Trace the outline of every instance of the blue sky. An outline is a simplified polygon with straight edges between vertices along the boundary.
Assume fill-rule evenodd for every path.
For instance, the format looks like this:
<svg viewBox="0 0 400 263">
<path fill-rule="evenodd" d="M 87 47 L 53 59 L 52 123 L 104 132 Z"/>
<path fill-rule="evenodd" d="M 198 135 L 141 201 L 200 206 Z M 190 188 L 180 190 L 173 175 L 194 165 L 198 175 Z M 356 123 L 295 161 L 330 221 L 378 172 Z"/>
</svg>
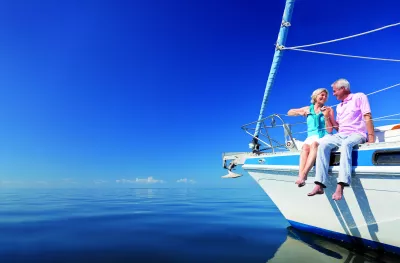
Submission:
<svg viewBox="0 0 400 263">
<path fill-rule="evenodd" d="M 257 187 L 248 176 L 233 180 L 219 179 L 227 172 L 221 168 L 221 153 L 227 151 L 246 151 L 251 138 L 240 129 L 241 125 L 257 119 L 285 1 L 227 1 L 195 0 L 99 1 L 3 1 L 0 7 L 0 57 L 0 86 L 1 92 L 0 115 L 0 180 L 4 186 L 52 187 L 69 186 L 119 186 L 160 185 L 164 187 L 187 185 L 210 187 Z M 265 114 L 286 113 L 289 108 L 307 106 L 311 92 L 318 87 L 330 88 L 330 84 L 339 77 L 347 78 L 351 83 L 353 92 L 371 92 L 400 82 L 400 63 L 380 62 L 325 56 L 290 51 L 285 54 Z M 287 41 L 288 46 L 312 43 L 354 34 L 397 22 L 400 3 L 395 0 L 368 1 L 328 0 L 297 0 Z M 400 58 L 400 26 L 352 40 L 316 47 L 315 50 L 379 57 Z M 397 113 L 395 109 L 400 93 L 400 88 L 371 96 L 370 101 L 374 117 Z M 327 104 L 336 104 L 336 99 L 331 95 Z"/>
</svg>

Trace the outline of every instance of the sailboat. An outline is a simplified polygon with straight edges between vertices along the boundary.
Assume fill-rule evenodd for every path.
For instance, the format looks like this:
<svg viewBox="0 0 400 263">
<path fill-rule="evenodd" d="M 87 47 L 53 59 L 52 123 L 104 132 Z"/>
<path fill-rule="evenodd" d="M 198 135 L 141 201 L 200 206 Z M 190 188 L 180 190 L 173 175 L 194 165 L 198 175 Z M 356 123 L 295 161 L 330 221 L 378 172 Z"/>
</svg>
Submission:
<svg viewBox="0 0 400 263">
<path fill-rule="evenodd" d="M 224 153 L 222 157 L 223 165 L 229 172 L 224 178 L 238 178 L 242 174 L 234 173 L 235 169 L 239 166 L 255 180 L 271 199 L 292 227 L 304 231 L 346 242 L 384 251 L 400 254 L 400 125 L 396 123 L 383 126 L 375 127 L 376 142 L 360 144 L 354 148 L 352 158 L 352 183 L 346 189 L 343 199 L 335 202 L 331 197 L 336 187 L 340 157 L 340 151 L 332 151 L 330 161 L 330 167 L 327 186 L 323 195 L 311 198 L 306 195 L 315 185 L 310 182 L 301 188 L 295 187 L 294 182 L 298 174 L 300 153 L 303 141 L 295 138 L 293 131 L 295 125 L 288 123 L 281 114 L 273 114 L 265 117 L 264 112 L 284 51 L 288 49 L 295 50 L 301 50 L 307 45 L 286 49 L 285 44 L 289 29 L 295 0 L 286 0 L 285 8 L 276 46 L 275 52 L 268 79 L 258 120 L 244 125 L 240 127 L 253 138 L 249 145 L 252 151 Z M 314 183 L 315 172 L 313 168 L 308 175 L 308 181 Z M 321 44 L 348 39 L 359 35 L 314 44 Z M 371 59 L 386 60 L 399 62 L 399 60 L 368 58 Z M 332 54 L 340 56 L 357 57 L 343 54 Z M 384 89 L 399 87 L 400 83 Z M 400 24 L 398 23 L 380 29 Z"/>
</svg>

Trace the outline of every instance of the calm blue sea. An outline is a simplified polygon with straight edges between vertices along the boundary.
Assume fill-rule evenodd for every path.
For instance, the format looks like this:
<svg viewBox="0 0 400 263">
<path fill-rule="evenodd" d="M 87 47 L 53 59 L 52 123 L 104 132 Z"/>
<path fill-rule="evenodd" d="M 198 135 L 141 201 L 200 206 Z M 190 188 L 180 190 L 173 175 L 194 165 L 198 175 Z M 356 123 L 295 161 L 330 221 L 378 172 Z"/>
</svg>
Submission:
<svg viewBox="0 0 400 263">
<path fill-rule="evenodd" d="M 246 189 L 146 189 L 131 188 L 127 189 L 21 190 L 10 190 L 0 189 L 0 262 L 132 262 L 303 262 L 400 262 L 400 258 L 389 255 L 380 255 L 372 251 L 357 251 L 326 239 L 294 230 L 287 223 L 272 202 L 261 190 Z"/>
</svg>

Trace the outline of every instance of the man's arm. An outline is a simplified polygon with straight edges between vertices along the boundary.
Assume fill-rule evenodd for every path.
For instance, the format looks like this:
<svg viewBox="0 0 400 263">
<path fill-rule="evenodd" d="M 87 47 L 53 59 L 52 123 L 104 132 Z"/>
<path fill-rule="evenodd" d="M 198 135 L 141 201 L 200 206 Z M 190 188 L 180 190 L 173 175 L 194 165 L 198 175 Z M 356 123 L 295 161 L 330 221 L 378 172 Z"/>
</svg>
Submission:
<svg viewBox="0 0 400 263">
<path fill-rule="evenodd" d="M 364 119 L 366 123 L 366 126 L 368 134 L 368 143 L 373 143 L 375 142 L 374 125 L 372 119 L 371 113 L 368 113 L 364 114 Z"/>
<path fill-rule="evenodd" d="M 339 126 L 339 125 L 336 121 L 334 117 L 334 112 L 332 108 L 330 107 L 326 107 L 326 109 L 327 113 L 324 112 L 324 117 L 325 115 L 326 120 L 329 120 L 326 122 L 327 130 L 330 133 L 332 133 L 333 129 L 332 128 L 336 129 L 338 132 Z"/>
<path fill-rule="evenodd" d="M 332 127 L 337 131 L 339 131 L 339 125 L 336 121 L 334 116 L 334 112 L 333 109 L 331 109 L 330 116 Z"/>
<path fill-rule="evenodd" d="M 321 110 L 323 110 L 323 114 L 325 118 L 325 122 L 326 130 L 330 135 L 333 131 L 333 128 L 337 129 L 337 127 L 333 127 L 336 125 L 334 124 L 337 124 L 334 118 L 334 113 L 332 108 L 324 106 Z"/>
</svg>

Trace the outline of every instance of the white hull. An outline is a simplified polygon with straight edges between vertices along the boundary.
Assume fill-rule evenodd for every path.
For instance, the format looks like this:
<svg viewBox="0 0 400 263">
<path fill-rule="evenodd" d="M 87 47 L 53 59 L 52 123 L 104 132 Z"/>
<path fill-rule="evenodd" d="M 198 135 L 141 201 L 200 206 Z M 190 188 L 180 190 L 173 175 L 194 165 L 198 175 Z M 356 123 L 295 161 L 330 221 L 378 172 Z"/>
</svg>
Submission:
<svg viewBox="0 0 400 263">
<path fill-rule="evenodd" d="M 330 262 L 334 263 L 343 262 L 373 262 L 377 261 L 382 262 L 399 262 L 399 257 L 388 254 L 377 253 L 371 250 L 367 251 L 360 249 L 359 251 L 352 249 L 352 247 L 342 242 L 332 242 L 325 238 L 299 231 L 289 226 L 286 240 L 281 245 L 272 258 L 267 261 L 268 263 L 305 262 L 322 262 L 326 263 Z"/>
<path fill-rule="evenodd" d="M 314 187 L 313 181 L 314 177 L 309 176 L 307 183 L 304 187 L 298 188 L 294 182 L 296 178 L 294 171 L 286 174 L 277 174 L 270 170 L 257 170 L 251 169 L 249 173 L 270 197 L 284 216 L 294 227 L 337 239 L 353 242 L 362 242 L 364 245 L 397 253 L 400 251 L 400 177 L 396 175 L 382 177 L 369 175 L 353 177 L 352 186 L 345 188 L 344 199 L 340 201 L 335 201 L 331 198 L 336 186 L 336 176 L 329 176 L 330 179 L 324 194 L 311 197 L 306 196 Z"/>
<path fill-rule="evenodd" d="M 400 125 L 389 125 L 375 128 L 378 143 L 365 143 L 357 146 L 352 152 L 352 164 L 353 172 L 351 186 L 344 189 L 344 199 L 335 202 L 332 197 L 337 185 L 337 179 L 340 163 L 340 151 L 333 151 L 330 157 L 330 170 L 324 194 L 311 197 L 306 195 L 315 187 L 314 181 L 314 169 L 309 172 L 306 186 L 299 188 L 295 183 L 299 169 L 300 145 L 296 145 L 301 141 L 287 141 L 285 151 L 275 151 L 275 148 L 268 148 L 273 152 L 257 153 L 228 153 L 223 155 L 224 167 L 228 169 L 240 164 L 244 170 L 248 172 L 263 189 L 293 227 L 299 229 L 342 241 L 400 254 Z M 225 163 L 231 161 L 230 166 Z"/>
</svg>

